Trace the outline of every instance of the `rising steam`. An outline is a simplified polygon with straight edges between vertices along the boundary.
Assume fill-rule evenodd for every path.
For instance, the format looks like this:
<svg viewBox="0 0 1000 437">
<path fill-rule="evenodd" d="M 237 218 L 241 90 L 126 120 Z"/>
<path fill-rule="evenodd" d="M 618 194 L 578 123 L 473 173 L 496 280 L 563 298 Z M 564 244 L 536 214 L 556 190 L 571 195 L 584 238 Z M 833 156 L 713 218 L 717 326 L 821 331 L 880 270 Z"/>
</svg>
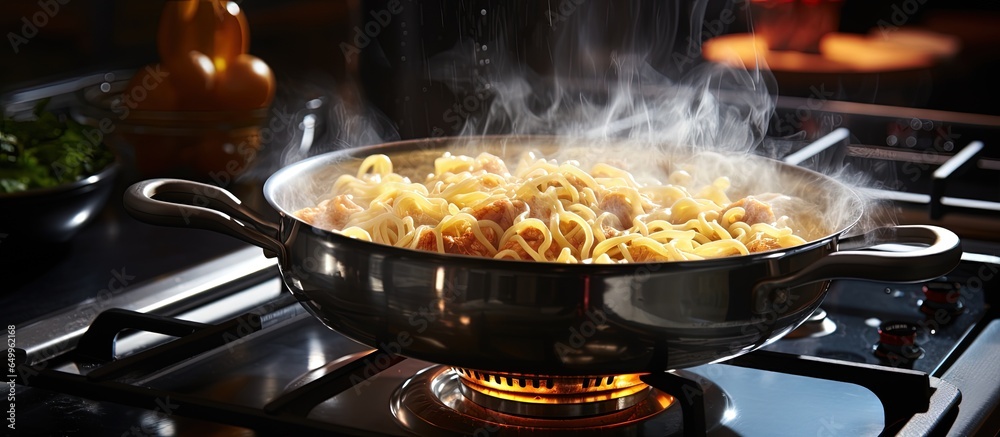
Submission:
<svg viewBox="0 0 1000 437">
<path fill-rule="evenodd" d="M 549 49 L 551 74 L 543 76 L 511 54 L 507 37 L 486 42 L 464 39 L 452 50 L 431 60 L 430 79 L 447 84 L 456 95 L 483 100 L 484 110 L 473 112 L 457 132 L 462 135 L 554 135 L 592 139 L 628 138 L 650 145 L 670 143 L 721 151 L 748 153 L 760 144 L 774 109 L 772 76 L 758 69 L 735 69 L 698 60 L 707 0 L 691 3 L 689 26 L 678 26 L 679 17 L 688 15 L 679 2 L 664 2 L 670 6 L 652 10 L 642 2 L 572 2 L 579 6 L 567 10 L 559 5 L 557 19 L 547 10 L 552 27 L 541 33 Z M 602 27 L 610 8 L 629 21 Z M 659 13 L 658 21 L 648 22 L 651 13 Z M 681 28 L 690 28 L 690 34 L 681 34 Z M 480 106 L 474 101 L 468 107 Z"/>
<path fill-rule="evenodd" d="M 778 156 L 784 153 L 761 146 L 774 110 L 776 87 L 770 72 L 760 69 L 763 59 L 745 70 L 702 61 L 700 57 L 701 41 L 724 32 L 718 26 L 719 4 L 705 0 L 686 2 L 667 0 L 653 7 L 646 1 L 564 0 L 560 3 L 536 2 L 546 18 L 530 29 L 520 29 L 524 38 L 509 37 L 511 16 L 483 17 L 497 33 L 463 38 L 451 49 L 426 60 L 428 81 L 443 83 L 456 97 L 455 110 L 428 115 L 434 133 L 467 137 L 553 135 L 562 151 L 553 158 L 615 162 L 642 176 L 661 177 L 692 162 L 672 158 L 710 151 L 694 175 L 709 180 L 720 175 L 731 177 L 737 192 L 791 192 L 819 203 L 827 231 L 838 231 L 863 214 L 854 196 L 830 196 L 841 191 L 811 190 L 806 180 L 790 179 L 773 166 L 751 167 L 747 154 Z M 302 134 L 291 138 L 280 160 L 285 164 L 333 148 L 367 145 L 399 138 L 372 110 L 331 99 L 326 120 L 337 130 L 312 144 L 327 144 L 326 149 L 302 150 Z M 721 4 L 745 23 L 751 23 L 745 1 Z M 462 141 L 462 148 L 456 145 L 452 153 L 475 153 L 475 142 Z M 301 206 L 314 204 L 316 198 L 289 202 Z M 323 192 L 315 185 L 292 193 Z M 513 6 L 517 11 L 534 6 Z"/>
</svg>

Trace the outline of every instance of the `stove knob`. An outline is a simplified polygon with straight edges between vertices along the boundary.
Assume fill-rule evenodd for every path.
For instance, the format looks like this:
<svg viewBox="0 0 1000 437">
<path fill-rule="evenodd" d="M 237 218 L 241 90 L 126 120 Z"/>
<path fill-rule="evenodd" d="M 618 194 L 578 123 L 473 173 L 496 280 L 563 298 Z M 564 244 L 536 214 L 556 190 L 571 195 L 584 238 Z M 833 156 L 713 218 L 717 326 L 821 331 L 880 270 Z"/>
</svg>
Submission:
<svg viewBox="0 0 1000 437">
<path fill-rule="evenodd" d="M 964 305 L 961 299 L 961 285 L 956 282 L 949 282 L 945 277 L 940 280 L 926 283 L 922 288 L 925 298 L 921 304 L 920 309 L 922 312 L 939 324 L 943 325 L 951 322 L 955 316 L 961 314 L 964 310 Z"/>
<path fill-rule="evenodd" d="M 885 365 L 901 368 L 912 368 L 915 361 L 923 356 L 924 351 L 919 345 L 915 344 L 916 335 L 920 328 L 915 324 L 904 322 L 884 322 L 878 327 L 879 340 L 873 349 L 874 355 Z"/>
</svg>

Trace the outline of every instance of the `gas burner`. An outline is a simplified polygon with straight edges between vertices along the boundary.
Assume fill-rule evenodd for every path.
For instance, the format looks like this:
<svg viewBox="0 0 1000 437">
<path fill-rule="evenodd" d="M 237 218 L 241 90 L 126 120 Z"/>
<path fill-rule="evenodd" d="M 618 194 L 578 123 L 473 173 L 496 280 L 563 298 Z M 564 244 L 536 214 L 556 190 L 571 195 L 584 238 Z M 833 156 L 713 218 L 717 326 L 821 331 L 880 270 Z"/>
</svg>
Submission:
<svg viewBox="0 0 1000 437">
<path fill-rule="evenodd" d="M 827 312 L 821 308 L 817 308 L 809 318 L 804 321 L 801 325 L 787 334 L 784 338 L 787 339 L 810 338 L 816 338 L 825 336 L 835 332 L 837 327 L 835 323 L 827 317 Z"/>
<path fill-rule="evenodd" d="M 455 368 L 462 383 L 460 390 L 469 399 L 485 408 L 505 413 L 521 416 L 554 418 L 583 417 L 610 413 L 634 406 L 650 395 L 651 388 L 640 380 L 640 374 L 589 377 L 585 376 L 547 376 L 489 372 Z"/>
<path fill-rule="evenodd" d="M 490 373 L 439 366 L 423 369 L 393 393 L 391 408 L 393 415 L 404 428 L 419 435 L 475 435 L 477 430 L 485 430 L 491 435 L 527 435 L 632 433 L 652 426 L 662 430 L 682 430 L 680 408 L 670 408 L 675 402 L 675 397 L 640 382 L 638 375 L 603 376 L 598 384 L 597 377 L 560 377 Z M 712 416 L 705 419 L 710 425 L 720 423 L 728 401 L 725 394 L 713 384 L 699 377 L 708 403 L 724 407 L 707 409 Z"/>
</svg>

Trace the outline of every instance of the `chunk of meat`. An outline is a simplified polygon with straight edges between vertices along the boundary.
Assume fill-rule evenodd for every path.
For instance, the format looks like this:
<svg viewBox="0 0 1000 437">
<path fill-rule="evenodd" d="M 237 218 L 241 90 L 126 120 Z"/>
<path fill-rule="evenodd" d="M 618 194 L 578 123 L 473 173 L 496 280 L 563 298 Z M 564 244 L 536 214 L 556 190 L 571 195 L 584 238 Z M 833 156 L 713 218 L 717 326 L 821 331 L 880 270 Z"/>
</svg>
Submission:
<svg viewBox="0 0 1000 437">
<path fill-rule="evenodd" d="M 502 176 L 509 176 L 509 172 L 504 162 L 499 157 L 486 153 L 481 153 L 476 159 L 476 167 L 480 168 L 488 173 L 490 173 Z"/>
<path fill-rule="evenodd" d="M 460 236 L 456 236 L 446 235 L 442 236 L 443 249 L 445 253 L 466 255 L 484 257 L 489 257 L 493 255 L 488 247 L 478 240 L 472 231 L 469 230 Z M 424 231 L 419 237 L 415 249 L 431 252 L 437 252 L 437 242 L 434 232 L 430 231 Z M 489 239 L 493 233 L 492 230 L 484 230 L 484 235 Z"/>
<path fill-rule="evenodd" d="M 761 223 L 773 224 L 776 220 L 775 216 L 769 204 L 760 201 L 751 196 L 749 196 L 730 204 L 720 213 L 720 217 L 724 216 L 726 212 L 735 207 L 741 207 L 746 211 L 741 221 L 751 225 Z"/>
<path fill-rule="evenodd" d="M 320 213 L 320 208 L 316 207 L 308 207 L 299 210 L 294 213 L 295 216 L 309 224 L 315 224 L 316 216 Z"/>
<path fill-rule="evenodd" d="M 425 225 L 433 226 L 437 224 L 439 220 L 432 216 L 426 213 L 422 212 L 410 212 L 407 216 L 413 220 L 413 226 L 417 227 Z"/>
<path fill-rule="evenodd" d="M 540 219 L 544 222 L 548 222 L 553 212 L 551 204 L 544 200 L 537 197 L 535 197 L 526 201 L 526 205 L 528 210 L 528 217 Z"/>
<path fill-rule="evenodd" d="M 528 246 L 537 252 L 544 241 L 544 234 L 536 228 L 527 228 L 517 234 L 523 237 Z M 533 259 L 515 239 L 511 239 L 498 250 L 503 251 L 508 249 L 514 251 L 523 260 L 531 260 Z M 554 259 L 558 253 L 559 249 L 554 242 L 546 251 L 545 254 L 549 259 Z"/>
<path fill-rule="evenodd" d="M 781 248 L 781 247 L 777 240 L 772 238 L 763 238 L 759 239 L 753 240 L 747 244 L 747 248 L 751 253 L 768 251 Z"/>
<path fill-rule="evenodd" d="M 442 237 L 445 252 L 451 254 L 456 254 L 485 257 L 491 256 L 490 250 L 478 240 L 473 232 L 469 230 L 459 237 L 455 237 L 446 235 Z M 483 232 L 488 239 L 492 231 L 487 230 Z"/>
<path fill-rule="evenodd" d="M 575 188 L 579 191 L 584 190 L 582 189 L 589 187 L 586 183 L 574 174 L 566 174 L 565 176 L 569 183 Z"/>
<path fill-rule="evenodd" d="M 519 200 L 509 201 L 511 200 L 503 199 L 478 208 L 470 213 L 478 220 L 489 220 L 496 223 L 504 230 L 512 226 L 515 218 L 520 214 L 527 211 L 528 207 L 523 201 Z"/>
<path fill-rule="evenodd" d="M 622 229 L 627 229 L 632 227 L 632 219 L 633 207 L 629 199 L 624 193 L 618 192 L 613 192 L 605 195 L 601 200 L 598 206 L 601 210 L 609 212 L 618 218 Z"/>
<path fill-rule="evenodd" d="M 437 252 L 437 247 L 436 238 L 434 232 L 428 231 L 423 231 L 418 239 L 415 249 L 432 252 Z"/>
<path fill-rule="evenodd" d="M 362 211 L 364 209 L 352 201 L 353 196 L 342 194 L 322 202 L 316 207 L 303 209 L 295 213 L 299 218 L 319 228 L 338 230 L 342 229 L 349 219 L 351 214 Z"/>
</svg>

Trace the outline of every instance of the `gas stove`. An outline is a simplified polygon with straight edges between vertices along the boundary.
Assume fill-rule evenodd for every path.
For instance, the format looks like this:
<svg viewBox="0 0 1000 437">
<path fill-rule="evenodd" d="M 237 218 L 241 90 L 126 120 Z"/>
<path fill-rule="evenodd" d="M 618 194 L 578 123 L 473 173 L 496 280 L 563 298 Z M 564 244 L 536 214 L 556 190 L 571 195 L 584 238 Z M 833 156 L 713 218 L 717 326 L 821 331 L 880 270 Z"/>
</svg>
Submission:
<svg viewBox="0 0 1000 437">
<path fill-rule="evenodd" d="M 269 432 L 297 434 L 322 431 L 362 435 L 522 435 L 530 431 L 540 434 L 725 435 L 822 434 L 826 435 L 931 434 L 945 429 L 964 436 L 981 427 L 995 404 L 996 356 L 1000 322 L 985 319 L 988 308 L 985 298 L 997 288 L 962 288 L 960 300 L 966 310 L 945 326 L 932 325 L 920 310 L 921 285 L 891 286 L 838 281 L 825 304 L 826 318 L 805 324 L 832 324 L 831 332 L 813 331 L 727 362 L 660 374 L 568 378 L 539 375 L 506 375 L 454 368 L 397 356 L 390 350 L 373 350 L 325 328 L 286 296 L 272 264 L 249 248 L 216 261 L 249 275 L 236 280 L 246 287 L 208 306 L 167 318 L 123 310 L 106 310 L 83 333 L 72 332 L 47 345 L 34 339 L 60 330 L 64 322 L 61 315 L 18 329 L 18 344 L 27 344 L 27 361 L 35 363 L 19 372 L 30 387 L 18 387 L 21 429 L 40 432 L 47 426 L 122 434 L 137 430 L 149 435 L 172 435 L 211 429 L 220 433 Z M 919 325 L 917 344 L 924 353 L 911 363 L 882 359 L 875 352 L 879 339 L 876 319 Z M 948 280 L 974 284 L 975 272 L 1000 268 L 998 259 L 987 263 L 965 260 Z M 150 298 L 173 292 L 176 285 L 152 283 L 132 291 Z M 243 314 L 210 324 L 217 314 L 233 311 L 233 302 L 258 303 Z M 195 284 L 191 289 L 207 295 L 219 292 L 217 287 L 200 290 Z M 163 336 L 149 331 L 180 337 L 164 344 Z M 117 417 L 111 425 L 100 418 Z"/>
<path fill-rule="evenodd" d="M 917 285 L 835 280 L 820 310 L 787 337 L 763 349 L 728 361 L 656 374 L 573 376 L 494 373 L 396 356 L 391 345 L 372 350 L 322 326 L 285 291 L 275 265 L 254 248 L 241 249 L 175 274 L 161 276 L 104 299 L 94 299 L 16 326 L 16 374 L 17 430 L 31 433 L 76 432 L 86 435 L 283 434 L 336 433 L 350 435 L 594 435 L 994 435 L 1000 427 L 1000 321 L 996 312 L 1000 280 L 1000 244 L 995 233 L 1000 224 L 999 120 L 990 117 L 845 103 L 780 100 L 777 116 L 805 134 L 793 139 L 781 137 L 784 124 L 776 123 L 765 147 L 785 162 L 835 171 L 859 170 L 868 177 L 867 194 L 889 201 L 901 222 L 934 223 L 950 228 L 964 238 L 962 263 L 946 276 Z"/>
</svg>

